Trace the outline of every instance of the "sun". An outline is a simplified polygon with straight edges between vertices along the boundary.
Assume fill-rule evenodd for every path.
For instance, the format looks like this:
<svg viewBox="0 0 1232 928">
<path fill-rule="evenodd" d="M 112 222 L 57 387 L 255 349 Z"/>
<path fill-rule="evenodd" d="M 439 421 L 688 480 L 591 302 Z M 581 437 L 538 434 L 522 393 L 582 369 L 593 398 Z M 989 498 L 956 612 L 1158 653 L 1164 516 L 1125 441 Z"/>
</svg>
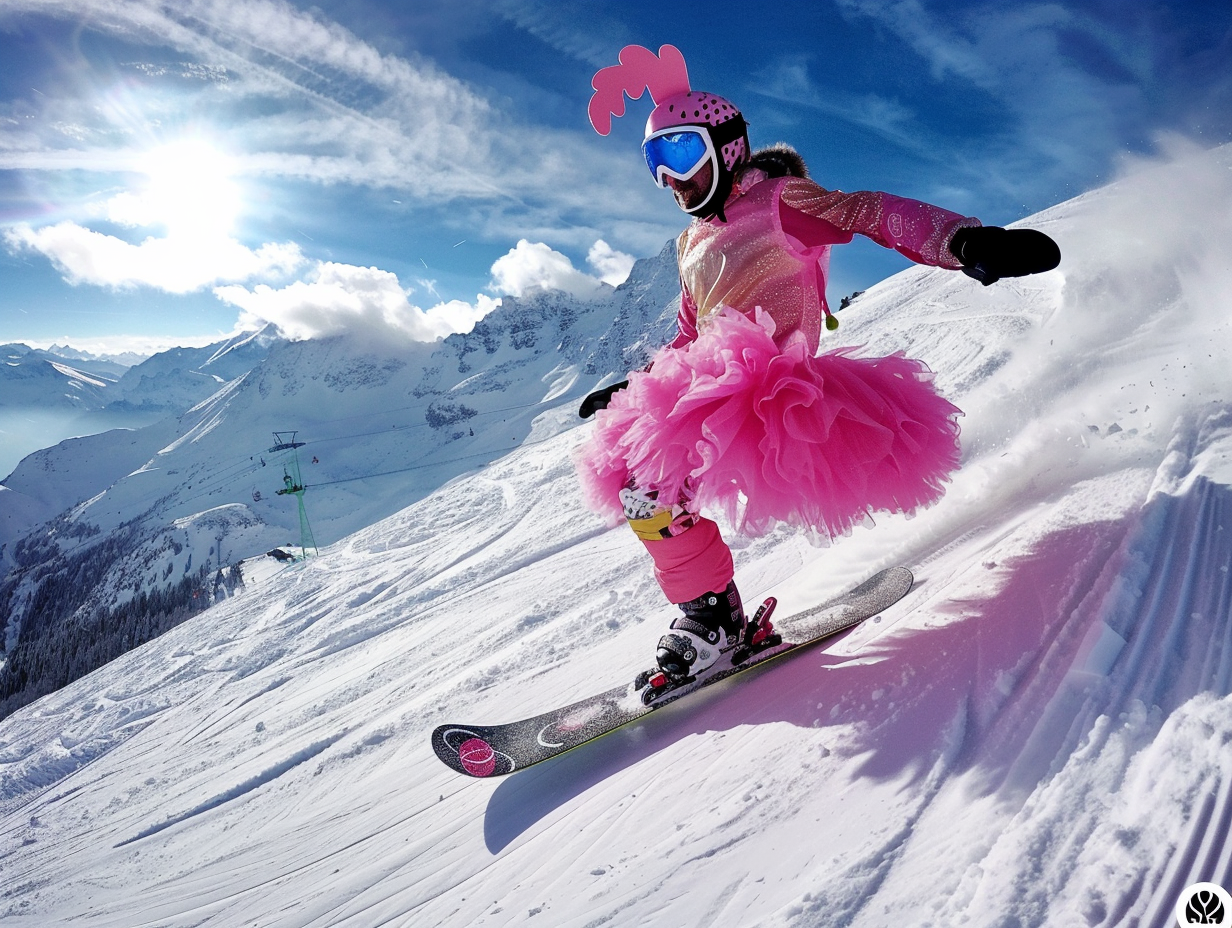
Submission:
<svg viewBox="0 0 1232 928">
<path fill-rule="evenodd" d="M 163 225 L 169 236 L 178 239 L 215 239 L 229 235 L 242 210 L 241 190 L 235 179 L 235 165 L 231 158 L 207 142 L 199 139 L 183 139 L 151 149 L 139 159 L 138 168 L 145 178 L 132 192 L 114 197 L 110 205 L 113 218 L 131 225 Z"/>
</svg>

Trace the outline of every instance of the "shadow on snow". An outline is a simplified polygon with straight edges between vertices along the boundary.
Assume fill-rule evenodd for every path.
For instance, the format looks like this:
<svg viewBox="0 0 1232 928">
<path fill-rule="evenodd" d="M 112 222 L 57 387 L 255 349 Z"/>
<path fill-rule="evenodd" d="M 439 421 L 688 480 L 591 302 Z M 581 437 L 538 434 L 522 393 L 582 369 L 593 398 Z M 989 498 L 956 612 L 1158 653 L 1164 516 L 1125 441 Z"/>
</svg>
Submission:
<svg viewBox="0 0 1232 928">
<path fill-rule="evenodd" d="M 998 591 L 982 599 L 947 599 L 930 590 L 933 615 L 911 629 L 889 630 L 853 657 L 813 650 L 715 686 L 704 695 L 667 706 L 633 725 L 501 782 L 490 799 L 485 822 L 486 847 L 495 854 L 554 811 L 620 770 L 642 763 L 687 736 L 783 721 L 802 728 L 849 726 L 854 735 L 841 752 L 858 760 L 858 775 L 880 779 L 925 777 L 973 771 L 980 790 L 1020 802 L 1083 744 L 1099 716 L 1115 716 L 1135 703 L 1158 708 L 1161 719 L 1199 692 L 1229 693 L 1232 683 L 1232 489 L 1199 478 L 1182 496 L 1160 494 L 1125 519 L 1082 524 L 1050 534 L 1028 555 L 970 568 L 1001 574 Z M 900 625 L 914 616 L 900 605 L 886 614 Z"/>
</svg>

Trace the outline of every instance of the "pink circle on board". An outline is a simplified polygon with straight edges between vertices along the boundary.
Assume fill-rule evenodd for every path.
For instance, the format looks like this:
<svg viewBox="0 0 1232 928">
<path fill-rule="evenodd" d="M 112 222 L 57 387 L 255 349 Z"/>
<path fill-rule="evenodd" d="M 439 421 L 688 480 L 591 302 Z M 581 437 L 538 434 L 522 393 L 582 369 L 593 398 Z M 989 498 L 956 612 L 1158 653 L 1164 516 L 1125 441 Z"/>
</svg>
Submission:
<svg viewBox="0 0 1232 928">
<path fill-rule="evenodd" d="M 496 757 L 494 751 L 487 742 L 476 737 L 463 742 L 458 749 L 459 760 L 467 773 L 477 777 L 485 777 L 492 774 L 496 766 Z"/>
</svg>

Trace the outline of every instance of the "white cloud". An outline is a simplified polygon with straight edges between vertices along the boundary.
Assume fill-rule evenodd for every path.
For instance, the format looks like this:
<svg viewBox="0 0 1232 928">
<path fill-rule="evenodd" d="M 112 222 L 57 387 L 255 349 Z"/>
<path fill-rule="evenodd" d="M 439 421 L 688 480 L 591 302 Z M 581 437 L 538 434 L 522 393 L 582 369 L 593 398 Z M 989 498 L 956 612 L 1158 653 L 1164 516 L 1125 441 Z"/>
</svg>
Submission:
<svg viewBox="0 0 1232 928">
<path fill-rule="evenodd" d="M 69 219 L 37 229 L 23 222 L 6 231 L 3 238 L 11 248 L 34 250 L 48 257 L 70 283 L 114 287 L 148 286 L 181 295 L 217 283 L 287 275 L 304 263 L 298 244 L 269 242 L 254 250 L 232 238 L 231 229 L 243 209 L 242 191 L 233 178 L 234 162 L 205 138 L 186 136 L 177 141 L 148 149 L 135 161 L 125 189 L 100 202 L 97 198 L 84 204 L 88 215 L 130 228 L 158 226 L 162 237 L 149 236 L 138 244 L 85 227 Z"/>
<path fill-rule="evenodd" d="M 598 6 L 587 9 L 585 17 L 578 17 L 576 9 L 548 0 L 499 0 L 493 5 L 495 12 L 563 54 L 587 62 L 597 69 L 612 64 L 613 50 L 635 40 L 624 19 L 603 15 L 606 11 Z"/>
<path fill-rule="evenodd" d="M 542 243 L 532 243 L 522 238 L 516 246 L 492 265 L 492 283 L 489 289 L 516 297 L 520 297 L 546 290 L 561 290 L 572 295 L 585 298 L 594 296 L 601 291 L 601 281 L 577 270 L 567 256 Z"/>
<path fill-rule="evenodd" d="M 613 249 L 606 241 L 599 239 L 590 248 L 587 258 L 588 262 L 599 274 L 600 279 L 613 286 L 617 286 L 626 280 L 636 260 L 633 256 Z"/>
<path fill-rule="evenodd" d="M 542 243 L 532 243 L 522 238 L 516 246 L 492 265 L 492 283 L 489 290 L 519 297 L 547 290 L 560 290 L 583 299 L 594 297 L 603 291 L 605 283 L 614 287 L 626 279 L 635 259 L 630 255 L 614 250 L 604 240 L 597 240 L 588 252 L 588 262 L 600 275 L 596 277 L 575 268 L 570 258 Z"/>
<path fill-rule="evenodd" d="M 671 206 L 649 185 L 634 185 L 639 162 L 626 151 L 600 144 L 585 133 L 517 124 L 466 82 L 449 75 L 423 57 L 386 54 L 319 12 L 302 11 L 281 0 L 199 0 L 189 5 L 154 2 L 96 3 L 85 0 L 4 0 L 0 20 L 30 14 L 52 16 L 144 46 L 189 57 L 193 67 L 216 69 L 226 81 L 194 81 L 190 87 L 161 68 L 129 65 L 144 80 L 109 89 L 107 104 L 101 106 L 94 91 L 38 99 L 41 109 L 27 127 L 0 127 L 0 169 L 55 171 L 70 169 L 125 170 L 186 110 L 208 111 L 214 124 L 229 126 L 229 137 L 244 143 L 233 155 L 238 174 L 250 178 L 262 175 L 394 189 L 421 205 L 449 205 L 492 237 L 532 228 L 569 232 L 574 216 L 595 213 L 594 176 L 608 177 L 623 195 L 602 201 L 603 209 L 628 218 L 662 217 L 655 244 L 671 233 Z M 145 86 L 158 80 L 175 80 L 176 110 L 168 110 Z"/>
<path fill-rule="evenodd" d="M 473 304 L 455 300 L 424 310 L 409 302 L 410 291 L 403 288 L 395 274 L 380 269 L 327 262 L 319 264 L 306 281 L 298 281 L 279 289 L 260 283 L 251 289 L 240 285 L 219 286 L 213 291 L 218 298 L 243 310 L 236 328 L 252 329 L 267 321 L 276 325 L 285 337 L 296 339 L 323 337 L 345 332 L 355 337 L 382 341 L 397 340 L 431 341 L 453 333 L 469 331 L 479 319 L 499 305 L 500 300 L 480 295 Z"/>
<path fill-rule="evenodd" d="M 477 294 L 475 304 L 460 300 L 453 300 L 437 304 L 425 311 L 425 315 L 446 335 L 455 332 L 469 332 L 477 322 L 501 305 L 500 299 Z"/>
<path fill-rule="evenodd" d="M 221 281 L 237 281 L 259 276 L 281 276 L 296 270 L 305 259 L 295 243 L 267 243 L 254 250 L 227 236 L 173 235 L 161 238 L 149 237 L 137 245 L 87 228 L 69 220 L 37 229 L 21 223 L 6 231 L 3 238 L 10 247 L 36 251 L 48 257 L 69 283 L 114 287 L 148 286 L 181 295 Z"/>
<path fill-rule="evenodd" d="M 343 333 L 376 340 L 405 339 L 428 342 L 458 332 L 466 332 L 501 303 L 499 298 L 478 293 L 473 303 L 461 300 L 440 302 L 425 311 L 411 302 L 412 289 L 403 287 L 395 273 L 377 268 L 326 262 L 318 263 L 307 278 L 277 289 L 266 284 L 217 286 L 213 291 L 219 299 L 242 310 L 236 330 L 253 329 L 267 322 L 275 324 L 284 336 L 295 340 L 322 337 Z M 605 279 L 617 284 L 625 279 L 634 259 L 613 249 L 601 240 L 594 242 L 587 259 L 606 279 L 597 278 L 576 269 L 568 257 L 543 244 L 522 240 L 492 265 L 490 291 L 519 298 L 548 290 L 560 290 L 581 298 L 590 298 L 606 290 Z M 433 281 L 418 281 L 435 295 Z"/>
<path fill-rule="evenodd" d="M 899 103 L 873 93 L 855 92 L 836 86 L 818 86 L 810 75 L 807 59 L 797 56 L 790 56 L 772 63 L 755 76 L 757 93 L 793 106 L 804 106 L 868 129 L 897 144 L 921 154 L 928 153 L 925 144 L 919 137 L 919 127 L 913 113 Z"/>
</svg>

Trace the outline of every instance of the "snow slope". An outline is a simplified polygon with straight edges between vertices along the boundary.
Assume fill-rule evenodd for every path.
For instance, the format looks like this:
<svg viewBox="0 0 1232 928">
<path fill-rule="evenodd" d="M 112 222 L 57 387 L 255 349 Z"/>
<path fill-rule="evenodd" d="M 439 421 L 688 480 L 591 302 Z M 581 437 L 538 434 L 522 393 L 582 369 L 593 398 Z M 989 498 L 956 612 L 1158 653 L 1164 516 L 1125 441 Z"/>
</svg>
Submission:
<svg viewBox="0 0 1232 928">
<path fill-rule="evenodd" d="M 290 343 L 258 335 L 207 349 L 164 352 L 129 372 L 127 402 L 144 409 L 143 395 L 184 381 L 186 370 L 222 381 L 224 372 L 236 375 L 182 415 L 135 431 L 62 444 L 25 458 L 0 492 L 0 635 L 12 641 L 19 628 L 81 626 L 93 633 L 109 612 L 144 593 L 160 593 L 279 546 L 302 542 L 296 499 L 278 493 L 297 465 L 289 452 L 273 452 L 275 433 L 296 437 L 308 518 L 317 545 L 326 544 L 389 515 L 454 477 L 482 466 L 528 440 L 539 441 L 559 426 L 532 427 L 539 414 L 563 404 L 570 408 L 599 383 L 646 361 L 645 342 L 662 343 L 675 319 L 679 279 L 667 251 L 638 263 L 625 284 L 584 303 L 558 292 L 507 300 L 469 333 L 430 343 L 379 344 L 353 336 Z M 90 589 L 82 601 L 74 594 L 84 584 Z M 36 604 L 44 604 L 42 616 L 31 615 Z M 269 349 L 251 371 L 246 365 Z"/>
<path fill-rule="evenodd" d="M 737 577 L 747 601 L 772 592 L 790 612 L 895 562 L 913 567 L 919 583 L 905 601 L 835 644 L 727 683 L 557 760 L 492 783 L 456 777 L 431 755 L 427 735 L 437 723 L 512 720 L 605 686 L 642 667 L 669 616 L 635 540 L 580 511 L 568 453 L 588 428 L 563 429 L 570 410 L 540 413 L 533 442 L 330 546 L 321 556 L 215 608 L 0 723 L 0 921 L 16 926 L 632 925 L 653 926 L 1167 926 L 1180 891 L 1201 879 L 1232 885 L 1232 341 L 1229 337 L 1232 148 L 1183 152 L 1032 219 L 1060 242 L 1065 259 L 1056 273 L 984 289 L 961 275 L 915 268 L 872 289 L 845 311 L 839 336 L 877 352 L 902 349 L 934 366 L 940 387 L 964 408 L 965 463 L 942 502 L 911 520 L 891 516 L 819 550 L 788 531 L 736 544 Z"/>
</svg>

